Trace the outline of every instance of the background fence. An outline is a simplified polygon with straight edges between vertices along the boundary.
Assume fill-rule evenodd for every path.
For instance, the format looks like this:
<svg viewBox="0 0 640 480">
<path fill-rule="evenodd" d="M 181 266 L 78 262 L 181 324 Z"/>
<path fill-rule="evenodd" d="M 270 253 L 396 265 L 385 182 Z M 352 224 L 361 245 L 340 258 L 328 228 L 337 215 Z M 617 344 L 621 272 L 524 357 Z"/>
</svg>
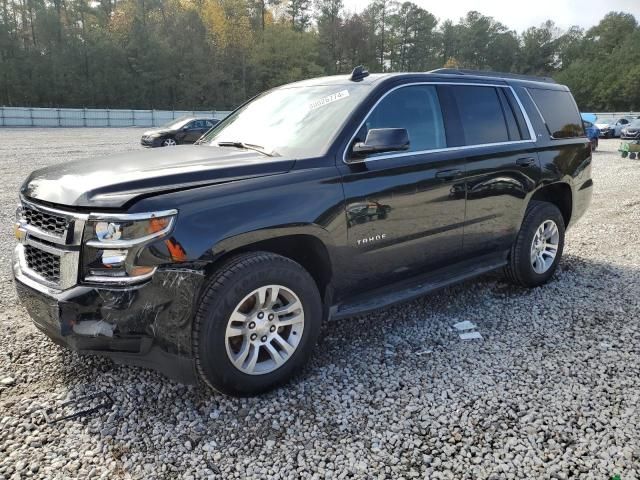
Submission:
<svg viewBox="0 0 640 480">
<path fill-rule="evenodd" d="M 0 107 L 0 127 L 133 127 L 149 127 L 163 125 L 174 119 L 184 116 L 201 116 L 222 119 L 231 112 L 225 111 L 191 111 L 181 110 L 177 111 L 157 110 L 102 109 L 68 108 L 36 108 L 14 107 Z"/>
<path fill-rule="evenodd" d="M 163 125 L 174 119 L 184 116 L 200 116 L 221 119 L 228 115 L 229 111 L 150 110 L 116 109 L 59 108 L 0 107 L 0 127 L 150 127 Z M 637 118 L 640 114 L 636 112 L 599 112 L 594 114 L 599 118 L 624 117 Z"/>
<path fill-rule="evenodd" d="M 634 119 L 640 117 L 640 112 L 596 112 L 592 114 L 600 119 L 605 118 L 612 118 L 616 119 L 623 118 L 627 118 Z"/>
</svg>

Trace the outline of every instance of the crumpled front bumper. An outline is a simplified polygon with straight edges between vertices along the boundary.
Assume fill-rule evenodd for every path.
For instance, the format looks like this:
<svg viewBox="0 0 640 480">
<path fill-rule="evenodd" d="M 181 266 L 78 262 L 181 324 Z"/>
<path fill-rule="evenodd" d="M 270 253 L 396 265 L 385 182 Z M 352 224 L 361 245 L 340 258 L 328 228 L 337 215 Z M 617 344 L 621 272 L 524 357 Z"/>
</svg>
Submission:
<svg viewBox="0 0 640 480">
<path fill-rule="evenodd" d="M 187 269 L 159 269 L 149 281 L 140 285 L 121 287 L 101 287 L 78 285 L 66 290 L 58 291 L 40 284 L 23 273 L 18 260 L 14 257 L 13 270 L 17 292 L 21 302 L 26 308 L 36 326 L 58 344 L 82 353 L 106 356 L 117 362 L 154 369 L 169 377 L 184 383 L 195 383 L 196 375 L 192 352 L 192 321 L 194 310 L 204 279 L 204 272 Z"/>
</svg>

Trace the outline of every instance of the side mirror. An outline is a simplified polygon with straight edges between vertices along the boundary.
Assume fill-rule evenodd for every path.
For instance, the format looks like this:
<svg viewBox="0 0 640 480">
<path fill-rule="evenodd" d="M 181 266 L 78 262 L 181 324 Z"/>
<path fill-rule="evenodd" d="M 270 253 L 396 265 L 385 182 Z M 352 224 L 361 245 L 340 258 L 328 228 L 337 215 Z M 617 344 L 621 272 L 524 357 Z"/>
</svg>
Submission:
<svg viewBox="0 0 640 480">
<path fill-rule="evenodd" d="M 409 150 L 410 142 L 407 130 L 403 128 L 382 128 L 380 129 L 373 129 L 369 130 L 365 141 L 356 143 L 352 148 L 353 156 L 361 158 L 371 154 L 377 153 Z"/>
</svg>

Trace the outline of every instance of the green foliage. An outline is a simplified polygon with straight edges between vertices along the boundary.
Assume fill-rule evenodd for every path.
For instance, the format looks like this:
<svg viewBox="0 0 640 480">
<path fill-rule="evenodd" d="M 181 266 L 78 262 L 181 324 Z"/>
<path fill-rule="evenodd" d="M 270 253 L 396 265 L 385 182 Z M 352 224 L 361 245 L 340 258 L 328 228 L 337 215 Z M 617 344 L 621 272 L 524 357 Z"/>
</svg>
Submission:
<svg viewBox="0 0 640 480">
<path fill-rule="evenodd" d="M 640 108 L 640 28 L 632 14 L 609 12 L 600 23 L 585 32 L 576 26 L 562 32 L 550 21 L 518 34 L 494 19 L 473 10 L 457 22 L 447 20 L 439 24 L 434 15 L 414 3 L 391 0 L 372 0 L 361 14 L 345 13 L 343 0 L 25 0 L 0 0 L 0 104 L 27 106 L 63 106 L 210 109 L 229 109 L 267 88 L 297 80 L 326 74 L 347 73 L 356 65 L 363 64 L 372 71 L 425 71 L 445 65 L 463 68 L 483 69 L 551 76 L 570 86 L 582 110 L 627 110 Z"/>
</svg>

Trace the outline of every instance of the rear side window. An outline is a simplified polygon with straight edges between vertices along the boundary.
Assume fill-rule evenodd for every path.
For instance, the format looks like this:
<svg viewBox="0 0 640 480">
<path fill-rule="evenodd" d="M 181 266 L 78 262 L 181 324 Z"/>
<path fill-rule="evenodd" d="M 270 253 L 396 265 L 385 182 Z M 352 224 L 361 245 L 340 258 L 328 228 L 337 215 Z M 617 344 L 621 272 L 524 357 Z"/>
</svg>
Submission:
<svg viewBox="0 0 640 480">
<path fill-rule="evenodd" d="M 517 129 L 512 111 L 507 121 L 496 87 L 472 86 L 454 86 L 452 89 L 462 125 L 465 145 L 478 145 L 510 141 L 510 129 L 513 136 Z M 508 121 L 511 125 L 508 129 Z"/>
<path fill-rule="evenodd" d="M 410 151 L 419 151 L 437 149 L 446 147 L 445 130 L 438 95 L 435 87 L 431 85 L 416 85 L 396 89 L 383 98 L 371 113 L 357 136 L 361 141 L 365 139 L 368 130 L 382 128 L 405 128 L 408 132 L 410 143 Z"/>
<path fill-rule="evenodd" d="M 537 106 L 552 137 L 557 139 L 579 137 L 584 136 L 584 132 L 579 112 L 573 98 L 569 92 L 560 90 L 548 90 L 544 89 L 528 88 L 527 90 Z"/>
</svg>

